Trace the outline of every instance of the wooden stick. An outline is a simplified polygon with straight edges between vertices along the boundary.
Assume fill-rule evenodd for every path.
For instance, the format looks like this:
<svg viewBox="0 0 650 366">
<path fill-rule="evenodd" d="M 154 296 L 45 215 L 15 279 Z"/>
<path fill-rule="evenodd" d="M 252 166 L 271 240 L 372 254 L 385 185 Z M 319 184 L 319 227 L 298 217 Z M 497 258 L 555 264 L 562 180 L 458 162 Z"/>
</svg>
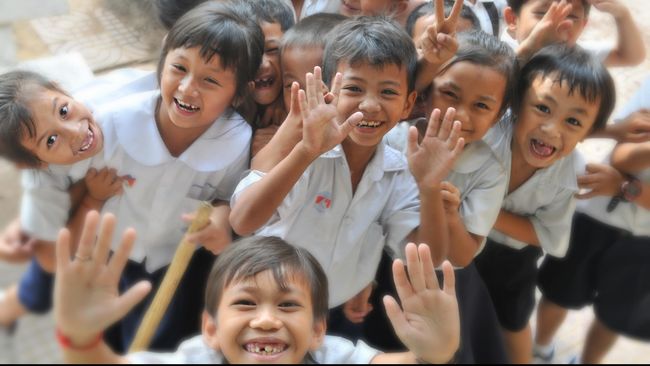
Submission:
<svg viewBox="0 0 650 366">
<path fill-rule="evenodd" d="M 147 349 L 162 319 L 196 249 L 196 245 L 186 241 L 184 236 L 180 243 L 160 285 L 153 300 L 144 316 L 129 350 L 129 353 L 143 351 Z M 213 208 L 208 202 L 203 202 L 199 208 L 196 216 L 192 222 L 186 234 L 186 235 L 200 230 L 208 224 L 210 219 L 210 214 Z"/>
</svg>

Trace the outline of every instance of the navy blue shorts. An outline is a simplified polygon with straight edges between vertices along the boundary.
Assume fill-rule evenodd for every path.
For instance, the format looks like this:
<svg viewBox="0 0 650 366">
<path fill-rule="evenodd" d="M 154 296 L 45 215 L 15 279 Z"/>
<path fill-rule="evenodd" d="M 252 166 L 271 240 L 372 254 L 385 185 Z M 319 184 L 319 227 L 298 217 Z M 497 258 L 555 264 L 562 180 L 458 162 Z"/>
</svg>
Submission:
<svg viewBox="0 0 650 366">
<path fill-rule="evenodd" d="M 18 287 L 18 297 L 21 304 L 30 312 L 38 314 L 42 314 L 51 310 L 52 306 L 53 282 L 54 276 L 43 269 L 38 263 L 36 259 L 32 259 L 25 272 L 21 278 Z"/>
</svg>

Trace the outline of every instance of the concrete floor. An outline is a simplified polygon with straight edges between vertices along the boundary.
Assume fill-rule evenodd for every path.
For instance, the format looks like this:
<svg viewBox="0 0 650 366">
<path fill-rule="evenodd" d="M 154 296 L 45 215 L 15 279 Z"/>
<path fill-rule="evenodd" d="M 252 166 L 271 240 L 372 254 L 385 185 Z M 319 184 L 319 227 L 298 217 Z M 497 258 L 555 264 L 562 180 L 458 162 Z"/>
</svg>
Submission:
<svg viewBox="0 0 650 366">
<path fill-rule="evenodd" d="M 12 340 L 14 358 L 9 361 L 0 354 L 0 362 L 33 363 L 61 363 L 61 357 L 54 341 L 53 322 L 50 315 L 40 316 L 29 315 L 20 321 L 15 335 Z M 127 3 L 138 3 L 124 0 L 103 1 L 99 0 L 69 0 L 72 11 L 94 8 L 107 8 L 119 19 L 128 24 L 136 24 L 136 34 L 146 34 L 144 43 L 149 45 L 153 61 L 155 53 L 156 35 L 144 30 L 148 30 L 150 14 L 138 5 L 132 6 Z M 562 361 L 579 352 L 589 324 L 593 316 L 590 308 L 570 313 L 558 336 L 558 359 Z M 17 172 L 10 164 L 0 160 L 0 227 L 4 227 L 17 213 L 20 191 Z M 16 22 L 13 27 L 17 41 L 17 54 L 20 59 L 25 60 L 51 55 L 51 51 L 43 42 L 29 21 Z M 650 363 L 650 344 L 626 338 L 621 338 L 606 359 L 606 363 Z M 650 73 L 650 59 L 635 68 L 612 69 L 617 84 L 619 100 L 624 102 Z M 613 22 L 606 15 L 593 11 L 588 28 L 584 35 L 584 39 L 614 41 Z M 642 29 L 646 45 L 650 45 L 650 10 L 647 0 L 621 0 L 630 7 Z M 579 148 L 585 152 L 590 160 L 596 160 L 605 155 L 612 146 L 611 141 L 595 140 L 584 144 Z M 24 267 L 0 263 L 0 289 L 18 279 Z M 101 72 L 110 69 L 109 66 L 94 71 Z"/>
</svg>

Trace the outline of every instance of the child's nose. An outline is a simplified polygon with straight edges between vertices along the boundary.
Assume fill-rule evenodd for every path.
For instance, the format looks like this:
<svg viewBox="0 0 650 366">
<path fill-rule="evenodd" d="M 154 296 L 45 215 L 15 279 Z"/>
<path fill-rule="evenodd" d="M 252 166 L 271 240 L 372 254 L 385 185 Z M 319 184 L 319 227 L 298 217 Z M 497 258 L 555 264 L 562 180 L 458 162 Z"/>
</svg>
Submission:
<svg viewBox="0 0 650 366">
<path fill-rule="evenodd" d="M 193 78 L 188 75 L 184 78 L 181 81 L 179 85 L 179 91 L 185 95 L 193 95 L 197 93 L 197 89 Z"/>
<path fill-rule="evenodd" d="M 369 97 L 364 98 L 360 104 L 359 103 L 359 108 L 362 112 L 369 113 L 374 113 L 379 111 L 380 109 L 380 105 L 376 98 L 371 96 L 367 96 Z"/>
<path fill-rule="evenodd" d="M 254 328 L 264 330 L 276 330 L 282 328 L 282 323 L 275 314 L 274 309 L 266 308 L 260 308 L 253 320 L 251 320 L 250 324 L 251 328 Z"/>
</svg>

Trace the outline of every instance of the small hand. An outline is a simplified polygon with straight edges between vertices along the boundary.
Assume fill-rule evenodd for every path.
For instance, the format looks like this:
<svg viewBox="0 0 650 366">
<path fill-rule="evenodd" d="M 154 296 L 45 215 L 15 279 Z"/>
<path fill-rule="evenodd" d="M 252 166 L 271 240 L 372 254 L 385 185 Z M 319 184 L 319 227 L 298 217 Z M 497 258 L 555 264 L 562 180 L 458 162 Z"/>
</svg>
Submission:
<svg viewBox="0 0 650 366">
<path fill-rule="evenodd" d="M 373 284 L 369 284 L 360 292 L 352 298 L 346 302 L 343 306 L 343 312 L 347 319 L 356 324 L 363 322 L 365 317 L 373 310 L 373 306 L 369 303 L 370 296 L 373 290 Z"/>
<path fill-rule="evenodd" d="M 399 339 L 420 359 L 429 363 L 444 363 L 450 360 L 458 348 L 460 340 L 460 331 L 459 310 L 455 292 L 455 276 L 451 265 L 447 260 L 443 264 L 444 281 L 443 290 L 440 289 L 433 265 L 429 248 L 425 243 L 418 246 L 410 242 L 406 247 L 406 253 L 408 276 L 401 260 L 395 260 L 393 264 L 393 275 L 398 295 L 402 305 L 401 309 L 396 300 L 390 296 L 385 296 L 383 300 L 387 314 Z"/>
<path fill-rule="evenodd" d="M 229 222 L 230 207 L 226 204 L 219 204 L 213 208 L 210 217 L 210 222 L 202 229 L 196 232 L 187 235 L 186 239 L 188 242 L 202 246 L 216 255 L 220 254 L 232 240 L 232 231 Z M 183 220 L 188 223 L 191 223 L 196 215 L 196 213 L 183 215 Z"/>
<path fill-rule="evenodd" d="M 650 140 L 650 110 L 646 109 L 642 109 L 631 114 L 621 121 L 615 124 L 608 126 L 608 129 L 615 135 L 618 142 L 644 142 Z"/>
<path fill-rule="evenodd" d="M 598 196 L 617 196 L 620 192 L 620 188 L 625 179 L 625 177 L 617 170 L 609 165 L 601 164 L 595 164 L 591 163 L 586 165 L 586 174 L 578 177 L 578 184 L 581 189 L 588 189 L 589 191 L 585 193 L 574 195 L 579 199 L 586 199 Z"/>
<path fill-rule="evenodd" d="M 443 204 L 445 211 L 448 215 L 458 214 L 461 201 L 460 195 L 460 191 L 451 183 L 446 181 L 442 181 L 441 185 Z"/>
<path fill-rule="evenodd" d="M 88 171 L 84 179 L 87 187 L 87 195 L 88 195 L 95 200 L 100 202 L 104 202 L 113 196 L 118 195 L 122 193 L 123 179 L 117 175 L 117 173 L 115 169 L 104 168 L 99 171 L 91 167 Z"/>
<path fill-rule="evenodd" d="M 422 56 L 428 63 L 440 65 L 453 57 L 458 48 L 458 43 L 455 37 L 456 29 L 458 21 L 463 4 L 463 0 L 456 0 L 449 17 L 444 17 L 444 7 L 443 0 L 436 0 L 436 6 L 435 23 L 428 26 L 417 42 L 417 45 L 420 50 Z"/>
<path fill-rule="evenodd" d="M 460 137 L 461 121 L 453 121 L 455 111 L 452 107 L 446 111 L 443 122 L 440 121 L 440 110 L 436 109 L 432 112 L 425 135 L 419 144 L 417 129 L 412 126 L 409 130 L 407 156 L 410 170 L 419 187 L 437 187 L 448 174 L 455 161 L 461 153 L 464 145 L 464 139 Z"/>
<path fill-rule="evenodd" d="M 34 245 L 36 241 L 25 234 L 21 229 L 19 218 L 16 218 L 6 227 L 0 235 L 0 259 L 1 259 L 10 263 L 22 263 L 31 259 L 34 254 Z"/>
<path fill-rule="evenodd" d="M 588 0 L 588 2 L 600 11 L 611 14 L 615 18 L 620 18 L 628 15 L 629 11 L 627 7 L 621 1 L 617 0 Z"/>
<path fill-rule="evenodd" d="M 565 0 L 559 2 L 553 2 L 541 20 L 535 26 L 527 38 L 521 42 L 522 47 L 525 43 L 529 49 L 530 56 L 547 45 L 564 42 L 568 41 L 569 35 L 569 31 L 572 26 L 572 20 L 567 19 L 572 9 L 572 5 Z"/>
<path fill-rule="evenodd" d="M 142 300 L 151 289 L 151 285 L 146 282 L 139 282 L 122 295 L 118 294 L 118 283 L 127 261 L 135 239 L 135 232 L 131 229 L 125 231 L 120 245 L 113 255 L 109 255 L 115 223 L 115 217 L 109 213 L 103 217 L 98 238 L 94 239 L 99 223 L 99 214 L 95 211 L 91 211 L 86 218 L 79 246 L 73 259 L 70 252 L 70 232 L 66 229 L 62 229 L 57 240 L 56 249 L 57 273 L 55 277 L 54 300 L 54 315 L 56 324 L 60 331 L 78 345 L 89 344 L 99 334 L 112 324 L 124 317 L 134 306 Z"/>
<path fill-rule="evenodd" d="M 283 121 L 287 115 L 287 111 L 285 110 L 283 98 L 280 97 L 275 101 L 269 105 L 264 109 L 264 113 L 259 117 L 258 127 L 263 128 L 268 127 L 273 125 L 277 126 L 281 125 Z"/>
</svg>

